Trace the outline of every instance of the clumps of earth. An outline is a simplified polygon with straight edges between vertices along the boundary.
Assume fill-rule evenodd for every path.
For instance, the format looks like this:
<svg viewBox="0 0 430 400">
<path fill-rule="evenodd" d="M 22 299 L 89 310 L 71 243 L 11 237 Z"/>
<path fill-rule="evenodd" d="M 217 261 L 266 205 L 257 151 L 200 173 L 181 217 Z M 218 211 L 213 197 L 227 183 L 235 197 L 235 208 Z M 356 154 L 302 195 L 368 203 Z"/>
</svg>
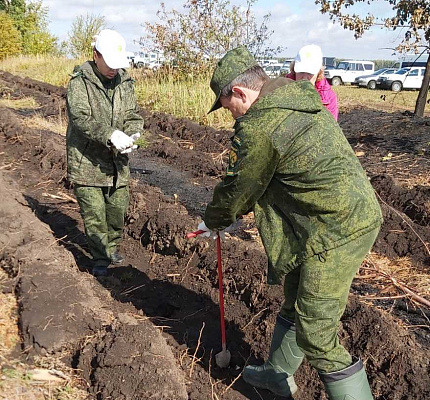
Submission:
<svg viewBox="0 0 430 400">
<path fill-rule="evenodd" d="M 131 159 L 132 176 L 130 205 L 120 251 L 126 256 L 126 263 L 111 268 L 109 277 L 95 279 L 88 271 L 89 259 L 78 206 L 66 178 L 65 137 L 44 128 L 33 127 L 29 122 L 36 113 L 51 121 L 65 121 L 65 89 L 0 72 L 0 93 L 11 99 L 33 97 L 39 105 L 37 109 L 16 109 L 0 106 L 0 184 L 2 195 L 0 210 L 0 266 L 9 275 L 1 290 L 14 292 L 19 302 L 19 323 L 23 360 L 43 359 L 46 366 L 70 366 L 85 383 L 89 398 L 125 400 L 155 399 L 230 400 L 279 398 L 267 391 L 253 388 L 241 379 L 242 368 L 249 363 L 262 363 L 267 356 L 276 317 L 282 302 L 282 287 L 266 285 L 266 257 L 250 214 L 242 227 L 222 242 L 227 342 L 232 357 L 229 368 L 219 369 L 215 362 L 215 354 L 221 350 L 218 299 L 216 248 L 214 241 L 200 238 L 186 239 L 186 233 L 195 230 L 215 186 L 225 170 L 230 131 L 220 131 L 168 115 L 142 110 L 149 146 L 136 152 Z M 373 267 L 382 259 L 397 264 L 407 259 L 410 272 L 428 279 L 430 264 L 430 193 L 428 175 L 430 168 L 430 136 L 427 119 L 414 118 L 409 115 L 360 108 L 341 110 L 339 123 L 365 169 L 378 196 L 384 215 L 384 223 L 371 255 L 355 280 L 340 331 L 340 341 L 355 355 L 364 359 L 375 400 L 430 399 L 429 348 L 429 308 L 400 291 L 391 299 L 384 293 L 394 285 L 381 284 Z M 298 392 L 295 400 L 324 400 L 326 396 L 316 373 L 305 360 L 297 373 Z"/>
</svg>

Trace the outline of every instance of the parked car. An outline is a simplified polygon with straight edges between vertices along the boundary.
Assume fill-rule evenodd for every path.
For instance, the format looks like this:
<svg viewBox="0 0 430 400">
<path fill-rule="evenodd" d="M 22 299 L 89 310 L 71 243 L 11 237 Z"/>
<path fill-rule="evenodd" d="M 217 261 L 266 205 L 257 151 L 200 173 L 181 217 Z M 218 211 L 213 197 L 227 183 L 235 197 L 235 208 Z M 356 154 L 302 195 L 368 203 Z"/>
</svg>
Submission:
<svg viewBox="0 0 430 400">
<path fill-rule="evenodd" d="M 376 83 L 378 88 L 385 89 L 390 89 L 395 92 L 399 92 L 403 89 L 420 89 L 421 87 L 425 72 L 425 67 L 410 67 L 406 68 L 403 68 L 392 74 L 379 77 Z"/>
<path fill-rule="evenodd" d="M 324 75 L 331 85 L 335 86 L 340 85 L 346 83 L 353 83 L 356 77 L 366 74 L 370 74 L 374 72 L 374 63 L 370 61 L 349 60 L 339 62 L 335 69 L 325 69 Z"/>
<path fill-rule="evenodd" d="M 274 78 L 274 77 L 278 77 L 281 73 L 282 67 L 283 69 L 283 64 L 279 63 L 277 63 L 275 64 L 267 65 L 263 67 L 263 69 L 269 77 Z"/>
<path fill-rule="evenodd" d="M 360 76 L 356 78 L 355 79 L 354 84 L 360 87 L 367 87 L 367 88 L 372 90 L 376 89 L 376 82 L 378 78 L 387 74 L 391 74 L 397 71 L 397 69 L 395 68 L 383 68 L 374 72 L 373 74 Z"/>
<path fill-rule="evenodd" d="M 158 60 L 156 61 L 151 62 L 148 64 L 148 68 L 153 70 L 154 71 L 155 71 L 162 67 L 164 63 L 162 61 Z"/>
<path fill-rule="evenodd" d="M 290 72 L 290 68 L 291 62 L 294 60 L 286 60 L 282 65 L 280 72 L 282 74 L 288 74 Z"/>
</svg>

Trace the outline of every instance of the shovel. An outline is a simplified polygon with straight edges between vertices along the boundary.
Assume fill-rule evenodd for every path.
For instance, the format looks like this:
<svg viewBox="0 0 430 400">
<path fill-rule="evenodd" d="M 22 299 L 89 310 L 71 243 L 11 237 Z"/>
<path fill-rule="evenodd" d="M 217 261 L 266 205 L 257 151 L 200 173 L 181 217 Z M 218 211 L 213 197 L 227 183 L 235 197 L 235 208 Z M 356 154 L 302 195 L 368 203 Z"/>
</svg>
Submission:
<svg viewBox="0 0 430 400">
<path fill-rule="evenodd" d="M 217 260 L 218 272 L 219 294 L 220 320 L 221 332 L 221 337 L 222 351 L 216 354 L 215 358 L 217 366 L 221 368 L 225 368 L 229 366 L 231 357 L 230 351 L 226 349 L 226 335 L 225 328 L 224 309 L 223 286 L 222 264 L 221 251 L 221 240 L 218 231 L 216 240 L 217 246 Z"/>
<path fill-rule="evenodd" d="M 216 363 L 219 368 L 225 368 L 229 366 L 231 357 L 230 351 L 226 347 L 226 334 L 225 329 L 224 308 L 223 285 L 222 265 L 221 248 L 221 240 L 218 231 L 217 234 L 216 240 L 217 250 L 217 261 L 218 273 L 219 295 L 220 321 L 221 333 L 221 337 L 222 351 L 215 355 L 215 359 Z M 195 237 L 204 232 L 200 230 L 187 234 L 187 238 Z"/>
</svg>

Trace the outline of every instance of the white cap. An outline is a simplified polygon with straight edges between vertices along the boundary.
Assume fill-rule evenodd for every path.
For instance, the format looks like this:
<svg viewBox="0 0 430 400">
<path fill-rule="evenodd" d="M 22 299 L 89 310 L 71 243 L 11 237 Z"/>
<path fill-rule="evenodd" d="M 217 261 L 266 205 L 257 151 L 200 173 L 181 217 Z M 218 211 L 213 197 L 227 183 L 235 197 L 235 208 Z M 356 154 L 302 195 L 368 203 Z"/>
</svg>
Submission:
<svg viewBox="0 0 430 400">
<path fill-rule="evenodd" d="M 124 38 L 117 32 L 113 30 L 107 29 L 103 29 L 95 38 L 95 43 L 94 45 L 97 51 L 101 53 L 105 62 L 106 62 L 107 66 L 113 69 L 125 68 L 129 66 L 129 62 L 126 55 L 126 44 Z"/>
<path fill-rule="evenodd" d="M 302 47 L 299 51 L 295 58 L 294 67 L 294 71 L 297 73 L 302 72 L 309 73 L 313 75 L 317 74 L 321 68 L 323 63 L 321 47 L 311 44 L 313 45 L 307 45 Z"/>
</svg>

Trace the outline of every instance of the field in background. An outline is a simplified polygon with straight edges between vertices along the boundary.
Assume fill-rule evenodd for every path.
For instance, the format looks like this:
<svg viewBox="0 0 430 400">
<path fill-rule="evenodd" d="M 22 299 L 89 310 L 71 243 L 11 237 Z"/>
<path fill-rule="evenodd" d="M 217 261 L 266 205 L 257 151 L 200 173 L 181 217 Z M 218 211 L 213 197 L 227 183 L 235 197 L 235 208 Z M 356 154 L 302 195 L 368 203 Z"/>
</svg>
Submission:
<svg viewBox="0 0 430 400">
<path fill-rule="evenodd" d="M 209 125 L 219 129 L 232 127 L 233 122 L 231 116 L 224 110 L 209 114 L 206 113 L 211 106 L 215 96 L 209 87 L 210 73 L 200 76 L 191 75 L 180 77 L 158 73 L 153 74 L 141 69 L 135 69 L 129 71 L 136 81 L 136 92 L 139 105 L 147 109 L 171 114 L 177 117 L 186 118 L 202 124 Z M 84 60 L 71 60 L 66 58 L 47 56 L 21 56 L 0 61 L 0 70 L 4 70 L 21 76 L 25 76 L 59 86 L 67 86 L 69 76 L 75 65 L 81 64 Z M 351 108 L 363 106 L 390 112 L 407 110 L 413 112 L 419 91 L 403 91 L 397 94 L 387 90 L 371 90 L 349 86 L 339 86 L 334 88 L 338 96 L 338 103 L 341 112 Z M 430 115 L 427 110 L 425 116 Z"/>
</svg>

